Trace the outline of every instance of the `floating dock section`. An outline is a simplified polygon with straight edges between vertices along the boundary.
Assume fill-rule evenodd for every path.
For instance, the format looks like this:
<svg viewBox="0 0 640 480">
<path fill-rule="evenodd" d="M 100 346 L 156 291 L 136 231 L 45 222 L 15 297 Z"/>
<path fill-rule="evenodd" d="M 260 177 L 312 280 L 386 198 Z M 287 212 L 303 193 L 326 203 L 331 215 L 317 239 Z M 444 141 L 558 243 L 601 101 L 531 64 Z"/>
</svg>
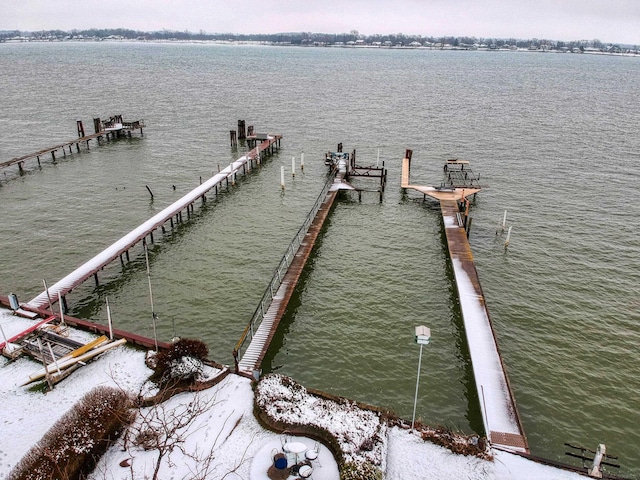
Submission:
<svg viewBox="0 0 640 480">
<path fill-rule="evenodd" d="M 186 210 L 188 216 L 193 212 L 195 202 L 199 199 L 205 202 L 207 193 L 218 186 L 224 182 L 235 184 L 237 173 L 242 170 L 245 174 L 254 163 L 259 164 L 262 156 L 271 153 L 275 147 L 279 147 L 281 135 L 268 135 L 266 139 L 249 152 L 233 162 L 212 177 L 117 241 L 113 244 L 29 301 L 25 306 L 31 308 L 43 308 L 57 302 L 59 297 L 66 304 L 64 296 L 93 275 L 98 283 L 97 273 L 105 266 L 114 260 L 128 254 L 129 249 L 141 241 L 145 242 L 148 235 L 153 242 L 153 232 L 161 227 L 164 233 L 165 223 L 170 222 L 173 228 L 174 220 L 178 223 L 182 223 L 182 212 Z"/>
<path fill-rule="evenodd" d="M 411 157 L 411 150 L 407 150 L 402 166 L 401 188 L 412 189 L 439 200 L 450 257 L 453 269 L 474 375 L 486 435 L 492 445 L 511 451 L 529 453 L 528 443 L 520 420 L 515 401 L 504 367 L 467 236 L 464 219 L 460 212 L 459 202 L 467 203 L 466 197 L 480 191 L 479 177 L 473 175 L 466 161 L 451 160 L 445 165 L 444 180 L 439 186 L 430 187 L 411 185 L 409 180 Z"/>
</svg>

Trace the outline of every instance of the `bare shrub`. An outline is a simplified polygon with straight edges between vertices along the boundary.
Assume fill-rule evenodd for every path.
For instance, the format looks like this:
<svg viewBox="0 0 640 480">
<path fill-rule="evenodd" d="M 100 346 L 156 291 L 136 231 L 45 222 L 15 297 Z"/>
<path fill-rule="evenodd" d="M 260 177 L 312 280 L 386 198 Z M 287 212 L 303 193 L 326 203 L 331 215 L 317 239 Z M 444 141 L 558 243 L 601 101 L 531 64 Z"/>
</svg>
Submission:
<svg viewBox="0 0 640 480">
<path fill-rule="evenodd" d="M 342 466 L 340 478 L 343 480 L 382 480 L 383 476 L 382 471 L 370 463 L 362 462 L 349 462 Z"/>
<path fill-rule="evenodd" d="M 208 348 L 204 342 L 194 339 L 181 339 L 171 345 L 168 350 L 159 352 L 155 357 L 155 372 L 154 376 L 161 385 L 174 384 L 181 382 L 191 382 L 197 380 L 203 369 L 203 361 L 206 360 L 208 353 Z"/>
</svg>

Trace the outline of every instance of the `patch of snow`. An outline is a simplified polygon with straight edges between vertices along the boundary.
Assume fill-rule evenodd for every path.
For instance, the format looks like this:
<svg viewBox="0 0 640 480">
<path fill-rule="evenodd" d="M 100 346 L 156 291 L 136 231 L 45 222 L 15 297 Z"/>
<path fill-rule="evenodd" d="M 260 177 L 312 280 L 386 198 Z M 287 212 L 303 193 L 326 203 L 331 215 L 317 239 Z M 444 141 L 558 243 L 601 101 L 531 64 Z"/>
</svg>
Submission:
<svg viewBox="0 0 640 480">
<path fill-rule="evenodd" d="M 40 364 L 26 357 L 22 357 L 12 362 L 0 356 L 0 406 L 0 429 L 3 433 L 0 437 L 0 479 L 5 477 L 8 473 L 49 428 L 81 398 L 94 387 L 100 385 L 110 385 L 136 394 L 145 383 L 151 372 L 144 364 L 144 353 L 124 346 L 120 346 L 103 354 L 94 361 L 81 368 L 57 385 L 51 392 L 44 393 L 17 386 L 28 376 L 41 368 Z"/>
<path fill-rule="evenodd" d="M 443 219 L 445 228 L 459 228 L 459 226 L 456 218 L 448 215 L 443 215 Z"/>
<path fill-rule="evenodd" d="M 386 423 L 381 422 L 380 415 L 372 411 L 361 409 L 351 402 L 343 404 L 308 394 L 304 387 L 294 382 L 292 386 L 283 384 L 287 377 L 273 374 L 262 379 L 257 387 L 258 403 L 272 419 L 291 424 L 313 425 L 330 432 L 339 443 L 346 462 L 361 462 L 370 463 L 384 470 L 386 443 Z"/>
<path fill-rule="evenodd" d="M 161 404 L 165 413 L 182 412 L 187 415 L 202 406 L 184 431 L 184 456 L 178 447 L 165 458 L 160 467 L 158 478 L 197 478 L 196 473 L 204 473 L 209 458 L 207 478 L 248 479 L 266 480 L 274 449 L 281 452 L 285 437 L 264 429 L 253 416 L 254 396 L 250 379 L 231 374 L 216 386 L 197 393 L 182 393 Z M 112 385 L 137 395 L 147 384 L 147 378 L 152 372 L 145 366 L 145 352 L 122 346 L 105 353 L 58 384 L 53 391 L 44 394 L 16 386 L 18 382 L 40 367 L 38 363 L 24 357 L 12 362 L 0 357 L 0 451 L 0 479 L 4 479 L 25 453 L 43 436 L 45 432 L 87 392 L 98 385 Z M 501 451 L 493 451 L 494 461 L 483 460 L 476 457 L 458 455 L 401 428 L 393 427 L 383 431 L 383 447 L 379 452 L 387 480 L 422 480 L 426 478 L 452 479 L 525 480 L 541 479 L 580 480 L 584 476 L 533 462 L 519 456 Z M 293 397 L 301 402 L 298 411 L 301 415 L 290 417 L 296 423 L 312 417 L 319 426 L 355 440 L 354 444 L 376 432 L 381 422 L 375 413 L 357 408 L 352 402 L 347 402 L 350 413 L 321 414 L 319 398 L 304 394 L 306 390 L 302 386 Z M 125 451 L 121 440 L 106 452 L 90 478 L 96 480 L 131 478 L 132 467 L 136 478 L 151 478 L 159 452 L 132 446 L 131 438 Z M 335 480 L 339 478 L 338 467 L 330 451 L 321 445 L 318 461 L 313 464 L 314 480 Z M 32 325 L 33 321 L 21 319 L 0 308 L 0 321 L 3 327 L 15 334 Z M 315 444 L 315 440 L 295 436 L 292 440 L 303 443 L 309 448 Z M 292 396 L 273 383 L 271 395 Z M 194 456 L 202 460 L 198 466 Z M 142 409 L 143 415 L 151 409 Z"/>
</svg>

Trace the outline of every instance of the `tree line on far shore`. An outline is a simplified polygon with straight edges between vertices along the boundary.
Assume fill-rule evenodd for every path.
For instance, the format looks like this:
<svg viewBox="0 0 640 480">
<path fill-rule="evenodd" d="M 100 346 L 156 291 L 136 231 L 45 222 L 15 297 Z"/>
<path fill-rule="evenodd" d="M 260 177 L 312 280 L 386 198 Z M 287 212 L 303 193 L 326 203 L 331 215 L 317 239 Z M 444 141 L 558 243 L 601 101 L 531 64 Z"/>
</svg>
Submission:
<svg viewBox="0 0 640 480">
<path fill-rule="evenodd" d="M 104 40 L 131 40 L 200 41 L 262 42 L 276 44 L 307 45 L 345 45 L 354 44 L 396 46 L 431 46 L 436 45 L 463 48 L 478 46 L 485 46 L 491 48 L 501 48 L 510 47 L 514 48 L 583 49 L 587 48 L 605 51 L 616 50 L 638 50 L 638 46 L 604 43 L 598 39 L 566 41 L 543 39 L 489 38 L 466 36 L 446 36 L 442 37 L 402 34 L 386 34 L 362 35 L 355 29 L 348 33 L 334 34 L 303 32 L 264 34 L 207 33 L 201 30 L 198 32 L 165 30 L 149 32 L 118 28 L 114 29 L 92 29 L 82 30 L 46 30 L 30 32 L 23 32 L 16 30 L 0 32 L 0 41 L 18 40 L 23 41 Z"/>
</svg>

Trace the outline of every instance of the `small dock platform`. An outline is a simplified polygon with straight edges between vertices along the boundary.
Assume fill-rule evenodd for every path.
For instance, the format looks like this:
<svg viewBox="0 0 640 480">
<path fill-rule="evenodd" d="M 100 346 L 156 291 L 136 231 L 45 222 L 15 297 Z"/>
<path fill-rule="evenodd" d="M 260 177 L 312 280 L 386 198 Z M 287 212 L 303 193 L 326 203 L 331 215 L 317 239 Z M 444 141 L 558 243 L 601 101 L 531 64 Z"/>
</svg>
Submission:
<svg viewBox="0 0 640 480">
<path fill-rule="evenodd" d="M 475 265 L 466 230 L 466 215 L 461 215 L 460 201 L 468 209 L 467 197 L 480 191 L 479 178 L 471 172 L 467 161 L 449 160 L 444 167 L 444 179 L 439 186 L 427 187 L 412 185 L 409 180 L 412 150 L 407 150 L 402 166 L 402 188 L 416 190 L 439 201 L 444 225 L 450 259 L 452 264 L 475 380 L 486 435 L 492 445 L 506 450 L 523 453 L 529 453 L 529 449 L 510 384 L 506 373 Z"/>
<path fill-rule="evenodd" d="M 384 192 L 387 180 L 387 171 L 384 160 L 380 167 L 377 162 L 375 166 L 371 165 L 367 166 L 358 164 L 355 149 L 350 153 L 343 152 L 343 146 L 340 142 L 336 152 L 329 152 L 325 154 L 325 164 L 330 168 L 339 168 L 341 165 L 344 171 L 342 175 L 343 180 L 341 189 L 349 189 L 358 192 L 358 197 L 361 201 L 362 192 L 378 192 L 380 202 L 382 202 Z M 365 189 L 346 183 L 356 178 L 371 179 L 378 179 L 378 187 L 375 189 Z"/>
<path fill-rule="evenodd" d="M 51 155 L 53 162 L 56 162 L 56 155 L 59 151 L 65 158 L 67 155 L 67 150 L 71 156 L 74 146 L 77 153 L 80 153 L 80 146 L 84 144 L 89 151 L 90 141 L 95 139 L 100 143 L 103 138 L 107 140 L 114 139 L 122 135 L 127 135 L 131 137 L 133 131 L 139 130 L 141 136 L 145 125 L 143 120 L 139 120 L 131 122 L 124 122 L 121 115 L 116 115 L 105 121 L 101 121 L 100 118 L 95 118 L 94 123 L 95 133 L 86 135 L 82 121 L 77 121 L 78 138 L 70 140 L 6 161 L 0 163 L 0 169 L 8 167 L 17 164 L 20 171 L 23 172 L 23 165 L 25 161 L 35 158 L 40 166 L 41 157 L 45 155 Z"/>
</svg>

